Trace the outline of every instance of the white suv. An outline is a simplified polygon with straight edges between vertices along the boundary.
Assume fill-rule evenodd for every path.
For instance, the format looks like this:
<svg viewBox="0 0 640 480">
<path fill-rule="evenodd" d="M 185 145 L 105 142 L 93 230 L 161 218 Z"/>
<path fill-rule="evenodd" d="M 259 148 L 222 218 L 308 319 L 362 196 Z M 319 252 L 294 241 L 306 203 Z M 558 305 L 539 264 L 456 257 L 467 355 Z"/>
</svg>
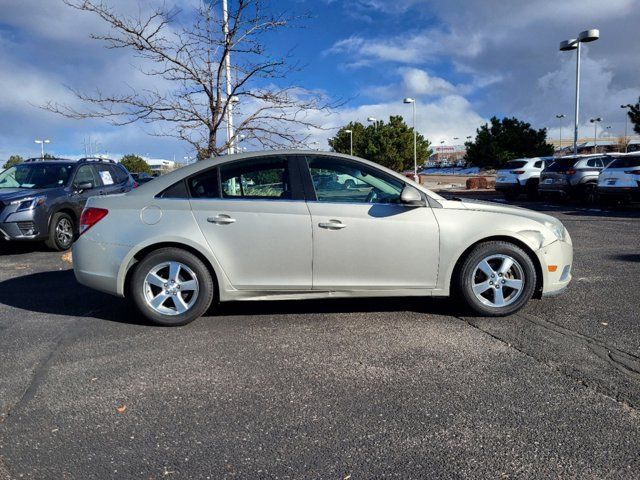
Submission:
<svg viewBox="0 0 640 480">
<path fill-rule="evenodd" d="M 506 163 L 503 169 L 498 170 L 496 174 L 496 190 L 502 192 L 507 199 L 515 199 L 522 193 L 526 193 L 529 199 L 533 199 L 537 198 L 538 186 L 541 172 L 553 163 L 555 157 L 536 157 L 532 158 L 525 158 L 512 160 Z"/>
<path fill-rule="evenodd" d="M 616 156 L 617 158 L 606 167 L 600 174 L 598 180 L 598 195 L 601 199 L 636 201 L 640 200 L 640 152 L 631 154 Z"/>
</svg>

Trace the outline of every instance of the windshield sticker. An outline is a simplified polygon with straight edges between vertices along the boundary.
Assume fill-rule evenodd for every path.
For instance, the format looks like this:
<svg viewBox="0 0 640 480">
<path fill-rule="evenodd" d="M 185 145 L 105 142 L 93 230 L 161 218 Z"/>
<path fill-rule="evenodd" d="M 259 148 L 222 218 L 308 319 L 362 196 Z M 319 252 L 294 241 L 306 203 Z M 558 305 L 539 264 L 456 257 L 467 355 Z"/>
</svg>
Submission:
<svg viewBox="0 0 640 480">
<path fill-rule="evenodd" d="M 99 171 L 101 178 L 104 185 L 110 185 L 114 184 L 114 182 L 110 173 L 111 172 L 105 171 Z"/>
</svg>

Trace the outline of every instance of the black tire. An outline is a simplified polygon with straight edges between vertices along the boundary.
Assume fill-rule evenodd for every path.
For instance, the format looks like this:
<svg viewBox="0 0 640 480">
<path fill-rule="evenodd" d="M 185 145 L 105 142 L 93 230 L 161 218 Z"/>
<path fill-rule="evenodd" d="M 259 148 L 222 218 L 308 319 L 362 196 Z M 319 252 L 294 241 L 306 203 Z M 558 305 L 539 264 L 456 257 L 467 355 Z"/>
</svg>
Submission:
<svg viewBox="0 0 640 480">
<path fill-rule="evenodd" d="M 582 201 L 587 205 L 593 205 L 597 204 L 597 183 L 587 183 L 583 185 L 581 193 Z"/>
<path fill-rule="evenodd" d="M 214 300 L 215 290 L 215 284 L 207 267 L 198 257 L 187 251 L 177 248 L 170 247 L 157 250 L 144 257 L 135 267 L 130 285 L 129 296 L 139 311 L 153 323 L 164 326 L 179 326 L 187 324 L 201 316 L 208 310 Z M 147 301 L 147 294 L 153 295 L 153 292 L 148 293 L 147 288 L 158 288 L 161 294 L 163 287 L 152 287 L 146 284 L 147 275 L 158 266 L 170 262 L 178 262 L 192 271 L 186 275 L 190 276 L 193 272 L 197 281 L 198 288 L 197 297 L 187 310 L 182 313 L 177 313 L 177 305 L 171 297 L 160 306 L 175 310 L 176 314 L 163 314 L 155 310 Z M 182 292 L 178 292 L 178 295 L 187 295 Z"/>
<path fill-rule="evenodd" d="M 531 201 L 538 200 L 539 196 L 538 192 L 539 180 L 537 179 L 531 179 L 527 182 L 526 187 L 526 191 L 527 199 Z"/>
<path fill-rule="evenodd" d="M 532 260 L 526 252 L 519 247 L 511 243 L 502 241 L 492 241 L 479 244 L 466 256 L 454 279 L 455 290 L 472 311 L 483 316 L 498 317 L 510 315 L 521 309 L 533 296 L 536 286 L 536 270 Z M 482 260 L 495 255 L 503 255 L 511 258 L 519 265 L 523 278 L 522 288 L 519 295 L 515 295 L 512 302 L 502 307 L 498 307 L 487 305 L 477 298 L 473 290 L 473 284 L 477 280 L 476 268 Z M 504 294 L 506 290 L 508 297 L 515 293 L 514 289 L 500 285 Z M 490 287 L 485 293 L 489 302 L 495 291 L 494 287 Z M 503 283 L 509 280 L 505 275 Z M 491 279 L 487 276 L 487 283 Z"/>
<path fill-rule="evenodd" d="M 506 199 L 510 201 L 517 199 L 519 195 L 519 191 L 515 189 L 511 190 L 505 190 L 504 189 L 503 194 L 505 198 Z"/>
<path fill-rule="evenodd" d="M 51 220 L 49 228 L 48 237 L 45 243 L 49 249 L 57 251 L 64 251 L 69 249 L 72 245 L 75 238 L 76 226 L 72 217 L 66 213 L 60 212 L 54 214 Z"/>
</svg>

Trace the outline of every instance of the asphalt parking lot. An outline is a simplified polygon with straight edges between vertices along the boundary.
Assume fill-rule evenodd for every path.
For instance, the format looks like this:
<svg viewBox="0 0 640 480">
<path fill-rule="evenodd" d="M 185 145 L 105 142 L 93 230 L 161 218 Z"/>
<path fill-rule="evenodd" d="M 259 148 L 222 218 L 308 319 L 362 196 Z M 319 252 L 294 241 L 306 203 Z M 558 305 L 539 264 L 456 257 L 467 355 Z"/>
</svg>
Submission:
<svg viewBox="0 0 640 480">
<path fill-rule="evenodd" d="M 640 478 L 640 208 L 605 210 L 519 202 L 561 218 L 569 230 L 575 245 L 574 280 L 565 295 L 533 302 L 522 312 L 508 318 L 494 319 L 463 316 L 452 302 L 420 299 L 346 300 L 228 304 L 186 327 L 169 329 L 150 326 L 135 314 L 127 302 L 76 285 L 68 257 L 36 246 L 0 244 L 0 478 L 348 478 L 462 478 Z"/>
</svg>

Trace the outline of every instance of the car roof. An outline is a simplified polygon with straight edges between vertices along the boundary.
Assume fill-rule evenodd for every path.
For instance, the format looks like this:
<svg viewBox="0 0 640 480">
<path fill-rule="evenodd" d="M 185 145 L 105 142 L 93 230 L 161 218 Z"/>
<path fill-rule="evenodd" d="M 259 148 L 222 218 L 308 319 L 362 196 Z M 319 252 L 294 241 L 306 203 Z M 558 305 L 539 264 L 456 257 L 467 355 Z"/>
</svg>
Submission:
<svg viewBox="0 0 640 480">
<path fill-rule="evenodd" d="M 371 161 L 358 157 L 329 151 L 309 150 L 289 150 L 278 150 L 258 151 L 227 155 L 211 158 L 193 163 L 180 168 L 156 178 L 153 182 L 149 182 L 127 193 L 127 195 L 138 196 L 161 193 L 164 190 L 180 180 L 205 169 L 228 163 L 254 158 L 267 157 L 282 155 L 308 155 L 332 157 L 336 157 L 359 162 L 388 173 L 405 181 L 410 183 L 422 191 L 427 192 L 434 198 L 439 199 L 441 197 L 399 173 Z"/>
</svg>

